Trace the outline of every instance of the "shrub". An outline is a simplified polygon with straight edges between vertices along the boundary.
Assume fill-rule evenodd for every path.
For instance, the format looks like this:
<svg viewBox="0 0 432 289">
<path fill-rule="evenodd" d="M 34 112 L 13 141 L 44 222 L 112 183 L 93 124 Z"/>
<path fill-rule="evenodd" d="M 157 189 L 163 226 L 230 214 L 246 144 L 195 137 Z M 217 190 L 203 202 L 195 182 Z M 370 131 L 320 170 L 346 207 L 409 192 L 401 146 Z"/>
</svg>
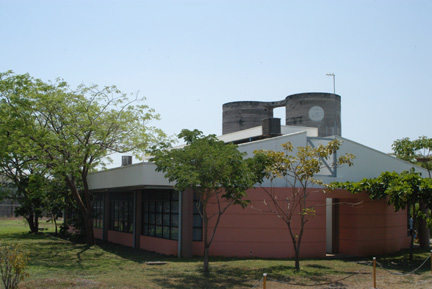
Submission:
<svg viewBox="0 0 432 289">
<path fill-rule="evenodd" d="M 22 250 L 20 245 L 15 244 L 13 245 L 0 245 L 0 271 L 2 280 L 5 288 L 8 289 L 13 289 L 18 288 L 18 283 L 24 279 L 24 278 L 29 276 L 29 274 L 25 272 L 29 259 L 29 255 L 28 251 Z"/>
</svg>

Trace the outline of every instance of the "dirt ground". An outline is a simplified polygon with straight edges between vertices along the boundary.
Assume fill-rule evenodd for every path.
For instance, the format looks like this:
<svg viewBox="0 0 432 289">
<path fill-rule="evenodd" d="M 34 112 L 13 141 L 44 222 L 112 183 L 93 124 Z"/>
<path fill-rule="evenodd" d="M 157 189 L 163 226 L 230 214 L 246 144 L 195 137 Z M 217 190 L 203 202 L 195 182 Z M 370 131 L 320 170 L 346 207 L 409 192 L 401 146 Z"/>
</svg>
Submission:
<svg viewBox="0 0 432 289">
<path fill-rule="evenodd" d="M 268 278 L 265 289 L 284 289 L 288 288 L 293 289 L 318 288 L 338 288 L 361 289 L 369 288 L 390 289 L 408 288 L 423 289 L 428 289 L 432 288 L 432 274 L 428 275 L 421 274 L 421 275 L 414 274 L 408 275 L 394 275 L 385 270 L 381 269 L 377 270 L 376 283 L 376 287 L 374 287 L 373 272 L 363 272 L 359 274 L 348 277 L 334 278 L 333 283 L 322 283 L 306 285 L 299 285 L 297 284 L 281 282 Z M 264 288 L 263 281 L 255 288 Z M 347 278 L 342 280 L 342 278 Z"/>
</svg>

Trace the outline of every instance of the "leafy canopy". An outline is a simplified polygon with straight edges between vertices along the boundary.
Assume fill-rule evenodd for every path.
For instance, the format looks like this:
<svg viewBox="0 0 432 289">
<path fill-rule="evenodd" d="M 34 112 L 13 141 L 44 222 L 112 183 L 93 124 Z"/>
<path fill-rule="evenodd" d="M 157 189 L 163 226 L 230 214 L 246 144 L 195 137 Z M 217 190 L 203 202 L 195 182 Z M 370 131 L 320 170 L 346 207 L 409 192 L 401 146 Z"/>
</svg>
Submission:
<svg viewBox="0 0 432 289">
<path fill-rule="evenodd" d="M 432 179 L 428 178 L 423 178 L 421 174 L 413 170 L 411 171 L 405 171 L 401 173 L 393 172 L 383 172 L 376 178 L 365 178 L 358 182 L 336 182 L 331 184 L 331 188 L 340 188 L 345 189 L 352 193 L 356 193 L 367 192 L 372 200 L 384 199 L 388 198 L 388 204 L 394 206 L 396 211 L 401 209 L 405 209 L 407 205 L 412 205 L 418 202 L 423 202 L 430 208 L 432 208 Z"/>
<path fill-rule="evenodd" d="M 264 161 L 266 176 L 271 180 L 278 178 L 284 178 L 295 188 L 298 184 L 302 187 L 306 187 L 310 184 L 322 185 L 322 181 L 315 176 L 328 165 L 334 168 L 346 164 L 350 166 L 353 165 L 354 154 L 346 154 L 339 157 L 333 163 L 331 160 L 341 146 L 341 142 L 336 139 L 329 142 L 325 145 L 321 144 L 318 147 L 306 146 L 297 147 L 297 151 L 294 155 L 294 146 L 289 142 L 282 144 L 284 151 L 262 150 L 258 150 L 254 153 L 261 156 Z"/>
<path fill-rule="evenodd" d="M 215 135 L 204 136 L 201 131 L 195 130 L 192 131 L 184 129 L 177 137 L 183 138 L 186 144 L 183 148 L 173 148 L 169 145 L 165 145 L 160 149 L 153 148 L 152 154 L 155 156 L 151 159 L 157 166 L 157 170 L 165 172 L 165 176 L 170 181 L 175 183 L 175 188 L 180 191 L 183 191 L 190 188 L 198 195 L 203 195 L 206 199 L 216 194 L 222 193 L 222 197 L 233 201 L 244 206 L 247 204 L 242 199 L 245 195 L 245 191 L 253 186 L 258 180 L 257 176 L 250 165 L 253 162 L 244 159 L 245 154 L 238 151 L 237 146 L 233 144 L 226 144 L 222 141 L 218 140 Z"/>
</svg>

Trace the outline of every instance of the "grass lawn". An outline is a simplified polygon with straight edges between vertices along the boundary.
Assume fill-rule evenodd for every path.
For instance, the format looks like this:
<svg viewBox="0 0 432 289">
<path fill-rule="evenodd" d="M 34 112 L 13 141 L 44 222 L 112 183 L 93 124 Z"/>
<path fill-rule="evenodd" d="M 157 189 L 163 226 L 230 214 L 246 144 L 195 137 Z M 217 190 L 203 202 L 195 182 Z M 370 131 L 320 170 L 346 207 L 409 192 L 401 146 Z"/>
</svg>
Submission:
<svg viewBox="0 0 432 289">
<path fill-rule="evenodd" d="M 267 288 L 373 288 L 372 267 L 366 265 L 373 258 L 354 259 L 350 258 L 332 259 L 310 259 L 301 261 L 302 270 L 298 273 L 294 269 L 294 262 L 290 260 L 262 259 L 210 258 L 210 273 L 206 275 L 202 273 L 202 258 L 179 259 L 171 256 L 165 256 L 141 250 L 105 243 L 89 247 L 83 244 L 76 244 L 53 236 L 52 225 L 43 223 L 42 225 L 50 229 L 44 233 L 35 235 L 28 233 L 28 228 L 23 220 L 0 220 L 0 243 L 19 243 L 30 252 L 30 260 L 28 272 L 31 276 L 20 283 L 20 288 L 182 288 L 251 288 L 259 282 L 264 272 L 268 274 Z M 377 288 L 432 288 L 431 264 L 429 259 L 424 266 L 414 274 L 406 276 L 394 275 L 378 267 L 377 272 Z M 429 251 L 416 249 L 415 261 L 409 264 L 407 251 L 391 255 L 377 257 L 377 261 L 392 272 L 408 272 L 416 268 L 430 255 Z M 146 265 L 150 261 L 164 261 L 165 265 Z M 256 288 L 264 288 L 261 283 Z M 324 283 L 337 281 L 330 285 Z"/>
</svg>

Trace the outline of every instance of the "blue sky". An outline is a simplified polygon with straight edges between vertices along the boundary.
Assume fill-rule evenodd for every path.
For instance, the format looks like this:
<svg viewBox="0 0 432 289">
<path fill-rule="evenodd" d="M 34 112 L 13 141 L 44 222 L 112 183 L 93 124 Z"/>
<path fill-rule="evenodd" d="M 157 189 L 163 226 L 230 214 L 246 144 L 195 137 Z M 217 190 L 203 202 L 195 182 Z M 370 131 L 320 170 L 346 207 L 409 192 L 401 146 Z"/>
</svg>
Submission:
<svg viewBox="0 0 432 289">
<path fill-rule="evenodd" d="M 179 133 L 183 128 L 202 130 L 206 134 L 222 134 L 222 105 L 227 102 L 244 100 L 259 101 L 281 100 L 291 94 L 306 92 L 333 92 L 333 81 L 325 73 L 336 73 L 336 93 L 342 97 L 342 136 L 387 153 L 391 151 L 392 141 L 405 137 L 413 139 L 423 135 L 432 137 L 432 127 L 430 122 L 432 91 L 432 1 L 363 0 L 359 1 L 222 0 L 122 1 L 87 1 L 73 0 L 39 1 L 1 0 L 0 5 L 0 17 L 2 24 L 0 31 L 0 71 L 12 70 L 17 73 L 28 73 L 34 77 L 49 80 L 61 77 L 73 86 L 80 84 L 117 85 L 123 92 L 136 93 L 146 97 L 148 105 L 161 115 L 162 120 L 154 123 L 169 134 Z M 283 118 L 284 114 L 279 108 L 274 114 Z"/>
</svg>

